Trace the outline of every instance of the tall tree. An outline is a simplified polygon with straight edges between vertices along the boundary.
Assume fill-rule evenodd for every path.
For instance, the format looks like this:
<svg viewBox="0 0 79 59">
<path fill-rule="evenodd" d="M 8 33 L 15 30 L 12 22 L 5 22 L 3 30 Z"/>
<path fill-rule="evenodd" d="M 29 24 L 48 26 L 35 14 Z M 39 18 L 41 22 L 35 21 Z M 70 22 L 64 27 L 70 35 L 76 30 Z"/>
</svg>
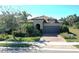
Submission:
<svg viewBox="0 0 79 59">
<path fill-rule="evenodd" d="M 67 21 L 66 22 L 66 18 L 62 18 L 58 20 L 62 22 L 62 24 L 69 25 Z"/>
<path fill-rule="evenodd" d="M 27 23 L 28 17 L 31 16 L 33 16 L 25 11 L 22 11 L 21 15 L 23 20 Z"/>
<path fill-rule="evenodd" d="M 17 26 L 17 24 L 16 19 L 14 14 L 8 11 L 4 11 L 6 12 L 2 11 L 3 17 L 4 22 L 5 20 L 5 31 L 13 30 L 12 31 L 12 35 L 14 30 Z M 14 35 L 13 34 L 13 39 L 15 39 Z"/>
<path fill-rule="evenodd" d="M 76 23 L 74 22 L 77 22 L 78 18 L 76 14 L 72 15 L 69 15 L 66 19 L 66 21 L 70 24 L 68 25 L 72 26 Z"/>
<path fill-rule="evenodd" d="M 21 11 L 23 12 L 20 14 L 22 19 L 27 25 L 27 26 L 24 27 L 25 31 L 29 32 L 28 31 L 28 28 L 27 30 L 28 26 L 28 18 L 29 16 L 33 16 L 25 11 Z M 27 27 L 27 28 L 26 29 L 26 27 Z"/>
</svg>

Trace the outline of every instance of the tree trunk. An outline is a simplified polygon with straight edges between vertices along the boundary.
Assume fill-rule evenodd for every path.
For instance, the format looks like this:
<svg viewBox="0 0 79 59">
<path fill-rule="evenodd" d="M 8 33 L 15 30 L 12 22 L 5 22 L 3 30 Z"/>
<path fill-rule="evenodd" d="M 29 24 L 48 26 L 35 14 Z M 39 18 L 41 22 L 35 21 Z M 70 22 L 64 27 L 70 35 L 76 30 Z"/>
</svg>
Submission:
<svg viewBox="0 0 79 59">
<path fill-rule="evenodd" d="M 12 35 L 14 40 L 16 40 L 15 35 L 15 33 L 12 29 Z"/>
</svg>

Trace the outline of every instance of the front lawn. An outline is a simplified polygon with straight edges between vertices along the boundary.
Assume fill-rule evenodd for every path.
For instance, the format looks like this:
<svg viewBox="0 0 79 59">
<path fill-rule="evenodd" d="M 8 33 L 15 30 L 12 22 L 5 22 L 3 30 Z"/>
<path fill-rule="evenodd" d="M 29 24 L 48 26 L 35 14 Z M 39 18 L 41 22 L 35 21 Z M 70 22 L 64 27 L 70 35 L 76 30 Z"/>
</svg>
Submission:
<svg viewBox="0 0 79 59">
<path fill-rule="evenodd" d="M 33 44 L 21 44 L 9 43 L 0 43 L 0 47 L 29 47 Z"/>
<path fill-rule="evenodd" d="M 38 37 L 14 37 L 17 39 L 13 39 L 13 36 L 12 35 L 4 34 L 0 34 L 0 41 L 8 41 L 9 42 L 10 41 L 15 42 L 13 43 L 0 43 L 0 47 L 29 47 L 33 44 L 15 44 L 16 41 L 17 42 L 36 42 L 40 40 L 40 36 Z"/>
<path fill-rule="evenodd" d="M 0 41 L 13 41 L 26 42 L 32 42 L 39 41 L 40 40 L 40 36 L 36 37 L 14 37 L 17 39 L 13 39 L 13 36 L 12 35 L 4 34 L 0 34 Z"/>
<path fill-rule="evenodd" d="M 40 37 L 16 37 L 16 39 L 8 39 L 8 41 L 14 41 L 17 42 L 15 41 L 22 42 L 35 42 L 40 40 Z"/>
<path fill-rule="evenodd" d="M 70 37 L 68 33 L 64 32 L 66 33 L 61 33 L 60 35 L 65 38 L 66 41 L 69 42 L 79 42 L 79 29 L 76 29 L 72 27 L 69 27 L 69 31 L 74 34 L 76 34 L 74 36 Z"/>
<path fill-rule="evenodd" d="M 70 32 L 71 32 L 75 34 L 76 34 L 76 38 L 79 40 L 79 29 L 76 29 L 72 27 L 69 28 Z M 78 41 L 78 42 L 79 42 L 79 41 Z"/>
</svg>

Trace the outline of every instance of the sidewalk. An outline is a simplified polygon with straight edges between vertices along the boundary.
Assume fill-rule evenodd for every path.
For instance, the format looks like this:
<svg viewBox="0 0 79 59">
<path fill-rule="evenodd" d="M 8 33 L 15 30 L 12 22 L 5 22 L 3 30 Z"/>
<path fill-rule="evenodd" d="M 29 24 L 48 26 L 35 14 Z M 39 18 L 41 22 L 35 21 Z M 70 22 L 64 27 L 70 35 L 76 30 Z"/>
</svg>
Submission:
<svg viewBox="0 0 79 59">
<path fill-rule="evenodd" d="M 38 53 L 36 52 L 41 53 L 49 53 L 60 52 L 58 53 L 67 52 L 79 52 L 79 49 L 73 46 L 74 45 L 79 45 L 79 42 L 19 42 L 5 41 L 1 41 L 0 43 L 5 43 L 18 44 L 33 44 L 33 46 L 27 47 L 0 47 L 0 53 L 7 53 L 5 52 L 10 53 L 22 53 L 20 52 L 25 53 L 29 52 L 27 53 L 32 52 L 30 53 L 34 52 L 32 53 Z M 36 45 L 38 46 L 35 46 Z"/>
<path fill-rule="evenodd" d="M 9 43 L 22 44 L 38 44 L 51 45 L 79 45 L 79 42 L 50 42 L 44 41 L 32 42 L 19 42 L 7 41 L 0 41 L 0 43 Z"/>
<path fill-rule="evenodd" d="M 72 45 L 79 45 L 79 42 L 18 42 L 6 41 L 1 41 L 0 43 L 4 43 L 17 44 L 31 44 L 35 46 L 35 45 L 43 48 L 55 48 L 59 49 L 58 48 L 66 49 L 70 48 L 68 49 L 78 49 Z"/>
<path fill-rule="evenodd" d="M 0 47 L 0 53 L 71 53 L 76 52 L 74 53 L 79 53 L 79 49 L 62 49 L 50 48 L 44 48 L 36 49 L 34 48 L 30 49 L 30 46 L 29 48 L 27 47 L 20 48 L 22 47 L 19 48 L 15 47 L 17 48 L 13 47 Z"/>
</svg>

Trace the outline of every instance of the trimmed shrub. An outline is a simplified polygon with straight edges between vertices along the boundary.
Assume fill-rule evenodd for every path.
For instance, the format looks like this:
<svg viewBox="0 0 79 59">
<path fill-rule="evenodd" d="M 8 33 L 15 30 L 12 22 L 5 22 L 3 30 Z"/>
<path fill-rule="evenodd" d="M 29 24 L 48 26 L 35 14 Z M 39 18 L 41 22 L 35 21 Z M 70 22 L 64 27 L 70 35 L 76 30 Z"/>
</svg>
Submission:
<svg viewBox="0 0 79 59">
<path fill-rule="evenodd" d="M 60 28 L 60 32 L 62 33 L 63 32 L 68 32 L 69 34 L 69 29 L 66 25 L 62 25 Z"/>
</svg>

